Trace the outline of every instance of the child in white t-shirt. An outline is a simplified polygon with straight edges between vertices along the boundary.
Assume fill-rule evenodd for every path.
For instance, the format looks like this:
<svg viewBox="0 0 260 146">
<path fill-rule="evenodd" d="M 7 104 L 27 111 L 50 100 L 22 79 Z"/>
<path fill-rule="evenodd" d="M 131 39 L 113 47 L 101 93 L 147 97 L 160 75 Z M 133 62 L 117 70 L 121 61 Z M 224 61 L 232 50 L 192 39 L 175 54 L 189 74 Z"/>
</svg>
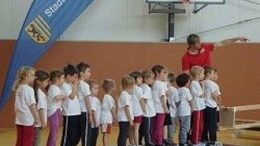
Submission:
<svg viewBox="0 0 260 146">
<path fill-rule="evenodd" d="M 37 125 L 35 125 L 35 131 L 34 146 L 40 146 L 40 142 L 41 134 L 42 129 L 47 127 L 47 102 L 46 89 L 48 85 L 49 81 L 49 75 L 48 73 L 44 71 L 38 70 L 35 75 L 36 79 L 35 79 L 33 87 L 34 89 L 35 94 L 35 98 L 37 105 L 38 113 L 39 111 L 40 123 Z"/>
<path fill-rule="evenodd" d="M 205 78 L 204 82 L 205 100 L 206 108 L 204 111 L 204 124 L 203 135 L 202 139 L 205 143 L 209 143 L 210 146 L 212 145 L 212 146 L 219 142 L 217 142 L 217 107 L 221 105 L 221 93 L 218 85 L 213 81 L 216 77 L 215 73 L 215 69 L 211 67 L 205 67 Z"/>
<path fill-rule="evenodd" d="M 60 86 L 63 96 L 64 94 L 66 98 L 62 101 L 63 115 L 63 129 L 62 136 L 61 145 L 68 146 L 72 145 L 73 146 L 78 144 L 80 140 L 80 120 L 81 114 L 79 101 L 78 96 L 78 84 L 79 86 L 78 77 L 78 73 L 79 73 L 76 67 L 72 65 L 68 64 L 63 70 L 64 70 L 66 82 L 65 81 L 61 87 Z"/>
<path fill-rule="evenodd" d="M 90 88 L 91 94 L 89 98 L 90 98 L 90 102 L 92 110 L 93 122 L 91 125 L 89 124 L 88 131 L 88 135 L 87 144 L 88 142 L 87 146 L 96 146 L 97 140 L 99 133 L 100 122 L 101 116 L 101 103 L 99 99 L 97 97 L 99 90 L 99 86 L 97 82 L 93 80 L 88 81 L 88 83 L 90 86 Z"/>
<path fill-rule="evenodd" d="M 176 82 L 179 88 L 178 87 L 178 91 L 180 102 L 177 106 L 177 112 L 180 123 L 179 138 L 179 146 L 183 146 L 187 145 L 187 137 L 190 130 L 191 118 L 191 114 L 192 96 L 189 89 L 190 83 L 190 76 L 184 73 L 177 76 L 179 77 L 176 78 Z"/>
<path fill-rule="evenodd" d="M 191 69 L 190 74 L 192 78 L 191 84 L 190 86 L 190 90 L 193 97 L 192 104 L 192 110 L 193 108 L 192 117 L 192 124 L 191 135 L 190 139 L 192 144 L 195 145 L 200 145 L 201 139 L 202 139 L 203 125 L 204 123 L 203 118 L 204 120 L 203 112 L 206 107 L 205 107 L 204 88 L 202 82 L 204 78 L 204 68 L 203 68 L 199 66 L 193 66 Z"/>
<path fill-rule="evenodd" d="M 91 69 L 89 65 L 82 62 L 77 65 L 77 69 L 79 70 L 79 85 L 78 90 L 79 100 L 81 112 L 81 116 L 80 125 L 81 125 L 80 129 L 81 141 L 81 145 L 84 146 L 87 144 L 87 127 L 89 123 L 93 123 L 91 106 L 90 103 L 89 97 L 91 93 L 90 94 L 89 84 L 86 82 L 90 79 L 91 73 Z"/>
<path fill-rule="evenodd" d="M 115 110 L 116 112 L 116 107 L 114 99 L 112 96 L 112 92 L 116 89 L 115 85 L 115 81 L 111 79 L 105 79 L 102 84 L 102 87 L 105 93 L 104 97 L 103 97 L 101 109 L 102 109 L 101 116 L 101 131 L 103 134 L 103 146 L 109 146 L 108 136 L 111 132 L 112 127 L 112 123 L 115 123 L 116 121 L 116 115 Z"/>
<path fill-rule="evenodd" d="M 135 84 L 133 90 L 132 101 L 134 106 L 133 107 L 134 123 L 134 127 L 129 129 L 129 140 L 131 145 L 138 145 L 139 143 L 139 131 L 140 125 L 142 121 L 143 112 L 145 112 L 145 100 L 143 95 L 142 94 L 142 89 L 139 87 L 142 83 L 142 73 L 137 71 L 135 71 L 129 74 L 129 75 L 134 78 L 135 82 Z"/>
<path fill-rule="evenodd" d="M 178 91 L 175 84 L 175 77 L 174 73 L 168 73 L 168 76 L 169 88 L 167 92 L 168 99 L 170 108 L 170 113 L 172 124 L 168 126 L 168 141 L 169 145 L 174 145 L 174 139 L 173 141 L 174 135 L 174 134 L 176 131 L 177 109 L 177 105 L 178 105 L 180 101 Z"/>
<path fill-rule="evenodd" d="M 117 143 L 118 146 L 126 146 L 127 136 L 128 138 L 129 130 L 130 126 L 134 126 L 133 119 L 134 121 L 133 111 L 133 107 L 132 98 L 130 94 L 132 94 L 135 82 L 133 78 L 129 76 L 124 76 L 122 79 L 122 91 L 118 100 L 118 116 L 117 114 L 119 125 L 119 134 L 118 138 Z"/>
<path fill-rule="evenodd" d="M 52 84 L 50 86 L 48 90 L 47 96 L 48 100 L 48 120 L 50 128 L 48 139 L 47 146 L 55 146 L 56 144 L 58 134 L 58 130 L 61 118 L 61 109 L 62 111 L 61 105 L 62 101 L 65 97 L 62 93 L 60 89 L 60 88 L 63 84 L 65 80 L 64 78 L 64 74 L 62 71 L 56 70 L 54 70 L 50 72 L 50 80 Z"/>
<path fill-rule="evenodd" d="M 164 82 L 167 78 L 167 72 L 165 68 L 163 66 L 159 65 L 155 65 L 152 69 L 152 73 L 153 72 L 155 76 L 155 80 L 152 86 L 152 95 L 154 100 L 156 115 L 154 122 L 154 126 L 152 134 L 153 136 L 153 143 L 156 145 L 163 145 L 163 132 L 165 116 L 168 112 L 169 114 L 169 110 L 166 103 L 166 95 L 167 87 L 165 82 Z"/>
<path fill-rule="evenodd" d="M 39 116 L 34 95 L 34 91 L 32 87 L 28 86 L 34 83 L 35 77 L 35 69 L 31 68 L 32 67 L 23 66 L 18 71 L 16 80 L 13 86 L 13 90 L 15 91 L 15 111 L 16 115 L 15 119 L 15 123 L 17 127 L 17 138 L 16 145 L 19 146 L 33 146 L 34 134 L 34 123 L 35 125 L 39 124 Z"/>
<path fill-rule="evenodd" d="M 153 124 L 153 119 L 156 115 L 154 106 L 154 102 L 153 100 L 151 87 L 150 87 L 153 83 L 154 79 L 154 75 L 151 71 L 147 70 L 146 70 L 142 72 L 143 84 L 140 86 L 142 90 L 142 95 L 144 96 L 145 102 L 145 111 L 143 114 L 143 116 L 139 131 L 139 144 L 142 145 L 142 140 L 144 136 L 145 145 L 151 146 L 155 144 L 152 143 L 151 135 Z"/>
</svg>

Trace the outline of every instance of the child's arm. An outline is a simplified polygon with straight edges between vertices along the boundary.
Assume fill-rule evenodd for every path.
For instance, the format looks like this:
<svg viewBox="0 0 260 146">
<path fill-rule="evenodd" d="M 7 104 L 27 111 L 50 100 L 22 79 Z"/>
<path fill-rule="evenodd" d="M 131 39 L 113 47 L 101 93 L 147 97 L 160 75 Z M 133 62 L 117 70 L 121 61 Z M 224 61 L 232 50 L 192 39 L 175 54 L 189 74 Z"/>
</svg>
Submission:
<svg viewBox="0 0 260 146">
<path fill-rule="evenodd" d="M 221 97 L 218 91 L 216 91 L 212 93 L 213 98 L 217 103 L 220 107 L 222 103 L 222 101 Z"/>
<path fill-rule="evenodd" d="M 78 96 L 78 83 L 76 80 L 75 82 L 72 86 L 72 91 L 70 95 L 68 97 L 71 99 L 77 98 L 75 97 Z"/>
<path fill-rule="evenodd" d="M 116 123 L 116 118 L 117 120 L 116 115 L 116 108 L 114 107 L 112 107 L 110 111 L 111 111 L 113 119 L 113 123 Z"/>
<path fill-rule="evenodd" d="M 42 128 L 46 128 L 47 126 L 47 124 L 45 120 L 45 114 L 44 109 L 40 109 L 39 112 L 40 120 Z"/>
<path fill-rule="evenodd" d="M 146 113 L 146 99 L 142 97 L 141 96 L 140 103 L 141 107 L 143 112 Z"/>
<path fill-rule="evenodd" d="M 169 113 L 169 112 L 166 101 L 166 96 L 163 95 L 160 99 L 160 101 L 163 107 L 165 113 Z"/>
<path fill-rule="evenodd" d="M 96 111 L 94 110 L 92 110 L 93 120 L 95 127 L 99 127 L 99 123 L 97 121 Z"/>
<path fill-rule="evenodd" d="M 60 101 L 65 99 L 67 97 L 63 95 L 56 95 L 58 96 L 54 96 L 54 98 L 56 101 Z"/>
<path fill-rule="evenodd" d="M 93 123 L 94 122 L 93 119 L 92 106 L 90 102 L 90 99 L 88 94 L 85 98 L 85 103 L 87 108 L 88 114 L 88 119 L 90 123 Z"/>
<path fill-rule="evenodd" d="M 130 127 L 131 126 L 135 125 L 133 124 L 133 120 L 131 118 L 130 110 L 128 105 L 126 106 L 125 107 L 125 112 L 130 123 Z"/>
<path fill-rule="evenodd" d="M 35 103 L 30 105 L 30 109 L 33 115 L 34 119 L 34 123 L 35 125 L 39 124 L 40 120 L 39 119 L 39 114 Z"/>
</svg>

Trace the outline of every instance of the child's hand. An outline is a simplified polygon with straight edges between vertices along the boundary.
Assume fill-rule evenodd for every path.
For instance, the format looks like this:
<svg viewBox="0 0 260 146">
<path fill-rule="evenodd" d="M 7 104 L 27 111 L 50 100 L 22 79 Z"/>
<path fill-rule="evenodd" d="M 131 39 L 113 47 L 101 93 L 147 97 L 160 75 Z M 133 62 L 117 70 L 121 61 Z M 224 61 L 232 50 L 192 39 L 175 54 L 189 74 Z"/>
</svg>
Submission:
<svg viewBox="0 0 260 146">
<path fill-rule="evenodd" d="M 42 128 L 47 128 L 47 123 L 44 123 L 40 126 L 42 126 Z"/>
<path fill-rule="evenodd" d="M 92 115 L 93 114 L 89 114 L 88 119 L 89 123 L 93 123 L 94 121 Z"/>
<path fill-rule="evenodd" d="M 34 121 L 34 125 L 38 125 L 40 122 L 40 120 L 39 119 L 35 119 Z"/>
<path fill-rule="evenodd" d="M 95 122 L 95 127 L 100 127 L 100 124 L 97 122 Z"/>
<path fill-rule="evenodd" d="M 130 122 L 130 126 L 133 127 L 134 125 L 134 123 L 132 119 Z"/>
</svg>

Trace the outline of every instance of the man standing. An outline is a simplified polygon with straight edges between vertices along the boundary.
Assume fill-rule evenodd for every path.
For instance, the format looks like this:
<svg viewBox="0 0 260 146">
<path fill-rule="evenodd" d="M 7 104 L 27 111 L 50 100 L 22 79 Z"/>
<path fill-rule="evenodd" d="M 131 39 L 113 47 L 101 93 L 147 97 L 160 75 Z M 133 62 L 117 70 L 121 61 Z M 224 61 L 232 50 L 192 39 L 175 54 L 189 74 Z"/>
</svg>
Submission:
<svg viewBox="0 0 260 146">
<path fill-rule="evenodd" d="M 216 48 L 231 44 L 238 41 L 243 42 L 249 41 L 248 40 L 248 39 L 244 37 L 238 37 L 224 40 L 217 43 L 201 43 L 200 40 L 199 36 L 195 34 L 192 34 L 187 37 L 188 49 L 187 51 L 182 58 L 182 71 L 189 74 L 189 70 L 194 66 L 196 65 L 204 67 L 207 66 L 211 66 L 211 52 L 213 52 Z"/>
</svg>

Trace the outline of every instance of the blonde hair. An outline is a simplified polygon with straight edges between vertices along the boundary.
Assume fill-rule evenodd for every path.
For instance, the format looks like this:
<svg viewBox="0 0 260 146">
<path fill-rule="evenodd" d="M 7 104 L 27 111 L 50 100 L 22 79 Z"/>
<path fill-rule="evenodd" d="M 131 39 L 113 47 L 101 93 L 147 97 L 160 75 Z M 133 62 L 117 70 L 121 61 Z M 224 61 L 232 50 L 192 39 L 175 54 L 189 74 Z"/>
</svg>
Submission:
<svg viewBox="0 0 260 146">
<path fill-rule="evenodd" d="M 17 71 L 16 78 L 16 79 L 13 85 L 12 90 L 15 91 L 17 90 L 20 85 L 21 85 L 24 80 L 26 80 L 26 78 L 28 75 L 30 71 L 35 71 L 35 69 L 29 66 L 23 66 Z"/>
<path fill-rule="evenodd" d="M 121 81 L 122 85 L 122 89 L 126 89 L 132 86 L 134 86 L 135 82 L 134 78 L 130 76 L 127 75 L 123 77 Z"/>
<path fill-rule="evenodd" d="M 112 90 L 115 86 L 115 81 L 112 79 L 104 79 L 102 83 L 102 87 L 105 92 L 106 93 L 107 93 Z"/>
<path fill-rule="evenodd" d="M 196 76 L 202 73 L 204 73 L 204 68 L 200 66 L 194 66 L 191 68 L 190 75 L 193 77 L 191 78 L 196 78 Z"/>
</svg>

